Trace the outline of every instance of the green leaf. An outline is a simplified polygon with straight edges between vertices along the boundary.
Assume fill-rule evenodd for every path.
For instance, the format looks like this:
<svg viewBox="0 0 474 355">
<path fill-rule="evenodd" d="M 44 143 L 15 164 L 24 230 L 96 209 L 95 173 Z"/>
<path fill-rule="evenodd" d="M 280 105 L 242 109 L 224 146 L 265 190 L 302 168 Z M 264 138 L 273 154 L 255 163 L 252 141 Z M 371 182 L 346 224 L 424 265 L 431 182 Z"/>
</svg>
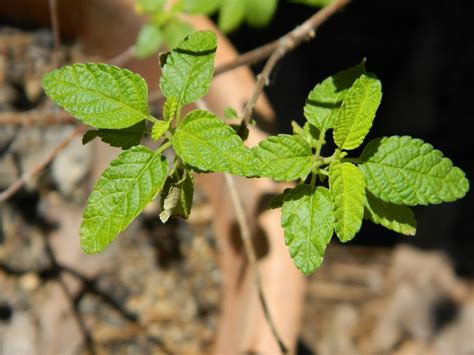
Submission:
<svg viewBox="0 0 474 355">
<path fill-rule="evenodd" d="M 43 77 L 42 85 L 47 95 L 54 101 L 68 112 L 85 123 L 94 127 L 115 129 L 128 127 L 139 122 L 149 116 L 147 100 L 147 86 L 144 79 L 128 70 L 113 66 L 102 64 L 73 64 L 54 70 Z"/>
<path fill-rule="evenodd" d="M 410 208 L 406 206 L 393 204 L 385 202 L 375 197 L 369 192 L 367 192 L 366 199 L 366 204 L 364 216 L 367 219 L 371 220 L 373 223 L 381 225 L 391 230 L 404 235 L 411 236 L 416 235 L 416 222 L 414 214 Z"/>
<path fill-rule="evenodd" d="M 312 147 L 316 147 L 320 134 L 320 132 L 318 128 L 308 122 L 305 123 L 303 127 L 300 126 L 294 121 L 291 122 L 293 133 L 293 135 L 296 135 L 301 137 L 305 139 L 308 144 Z"/>
<path fill-rule="evenodd" d="M 159 140 L 170 127 L 170 122 L 168 121 L 158 120 L 153 126 L 151 136 L 154 141 L 155 141 Z"/>
<path fill-rule="evenodd" d="M 237 111 L 234 108 L 230 107 L 226 107 L 224 110 L 224 114 L 225 118 L 230 119 L 237 119 L 238 117 Z"/>
<path fill-rule="evenodd" d="M 183 22 L 176 19 L 177 20 L 170 21 L 164 28 L 164 35 L 169 49 L 175 49 L 179 44 L 182 41 L 189 35 L 193 32 L 193 28 L 188 24 Z"/>
<path fill-rule="evenodd" d="M 188 170 L 182 169 L 177 169 L 166 181 L 161 194 L 161 207 L 162 211 L 160 214 L 160 220 L 165 224 L 171 216 L 180 216 L 187 219 L 190 213 L 193 201 L 194 183 L 192 175 Z"/>
<path fill-rule="evenodd" d="M 282 134 L 275 136 L 271 136 L 260 142 L 258 146 L 254 147 L 252 151 L 259 160 L 260 168 L 260 176 L 269 177 L 277 181 L 293 181 L 299 179 L 305 179 L 311 171 L 313 160 L 313 155 L 310 147 L 304 139 L 298 136 L 286 135 Z"/>
<path fill-rule="evenodd" d="M 268 205 L 269 210 L 270 209 L 274 209 L 281 208 L 287 195 L 290 194 L 293 189 L 289 188 L 286 188 L 283 192 L 283 193 L 273 196 Z"/>
<path fill-rule="evenodd" d="M 309 122 L 321 131 L 325 131 L 333 127 L 339 110 L 344 98 L 351 87 L 354 83 L 365 71 L 365 59 L 361 63 L 346 70 L 341 71 L 327 78 L 319 84 L 318 83 L 309 94 L 304 109 L 304 114 Z"/>
<path fill-rule="evenodd" d="M 297 268 L 302 271 L 305 275 L 309 275 L 321 265 L 326 247 L 329 243 L 333 232 L 334 224 L 334 220 L 333 211 L 330 194 L 328 189 L 320 186 L 314 189 L 307 185 L 299 185 L 285 196 L 284 203 L 282 209 L 281 224 L 284 230 L 285 241 L 289 248 L 290 254 Z"/>
<path fill-rule="evenodd" d="M 86 144 L 97 137 L 100 137 L 102 141 L 114 147 L 119 147 L 125 150 L 135 146 L 139 145 L 143 136 L 147 131 L 147 127 L 145 121 L 141 121 L 136 124 L 132 126 L 126 128 L 120 129 L 109 129 L 89 130 L 84 136 L 82 142 Z"/>
<path fill-rule="evenodd" d="M 360 158 L 363 163 L 358 166 L 366 178 L 367 188 L 374 196 L 386 202 L 397 204 L 418 205 L 437 204 L 443 202 L 450 202 L 463 197 L 469 189 L 469 182 L 461 169 L 454 167 L 451 161 L 431 145 L 420 140 L 406 136 L 393 136 L 371 141 L 365 148 Z"/>
<path fill-rule="evenodd" d="M 145 24 L 141 29 L 138 34 L 135 47 L 135 55 L 139 58 L 145 58 L 153 54 L 158 51 L 161 46 L 163 42 L 163 34 L 161 30 L 156 26 L 152 24 Z"/>
<path fill-rule="evenodd" d="M 334 140 L 340 149 L 352 150 L 360 146 L 365 138 L 370 129 L 378 107 L 381 101 L 382 95 L 381 83 L 372 73 L 367 73 L 360 76 L 349 90 L 343 101 L 342 105 L 337 116 L 333 134 Z"/>
<path fill-rule="evenodd" d="M 202 171 L 219 172 L 227 172 L 236 175 L 251 177 L 258 175 L 258 161 L 249 148 L 244 145 L 242 140 L 231 127 L 227 125 L 213 114 L 203 110 L 196 110 L 189 113 L 181 124 L 177 129 L 173 137 L 172 142 L 176 154 L 187 164 Z"/>
<path fill-rule="evenodd" d="M 161 10 L 162 10 L 166 2 L 166 0 L 137 0 L 137 5 L 139 9 L 145 12 L 150 13 L 152 14 Z"/>
<path fill-rule="evenodd" d="M 147 204 L 153 200 L 163 186 L 168 170 L 168 163 L 164 157 L 143 146 L 136 146 L 120 154 L 103 173 L 101 177 L 96 184 L 93 191 L 89 197 L 80 229 L 81 245 L 85 252 L 91 254 L 99 252 L 109 245 L 118 234 L 127 228 L 134 218 L 140 214 Z"/>
<path fill-rule="evenodd" d="M 183 0 L 184 10 L 185 12 L 199 14 L 207 14 L 205 15 L 211 14 L 217 10 L 222 1 L 223 0 Z"/>
<path fill-rule="evenodd" d="M 243 0 L 222 0 L 222 4 L 220 10 L 218 21 L 219 28 L 226 33 L 230 32 L 236 29 L 242 22 L 245 16 L 246 9 L 246 5 L 247 1 Z"/>
<path fill-rule="evenodd" d="M 169 97 L 166 101 L 163 108 L 163 116 L 165 121 L 170 121 L 174 119 L 177 113 L 178 106 L 178 102 L 176 98 L 172 97 Z"/>
<path fill-rule="evenodd" d="M 365 179 L 363 175 L 357 167 L 350 163 L 335 163 L 330 165 L 329 172 L 329 183 L 332 200 L 334 205 L 335 225 L 335 230 L 337 235 L 341 242 L 346 242 L 354 238 L 356 234 L 361 228 L 364 212 L 365 198 Z"/>
<path fill-rule="evenodd" d="M 176 98 L 178 102 L 178 110 L 183 106 L 199 99 L 207 93 L 213 76 L 214 66 L 214 60 L 217 42 L 216 35 L 210 31 L 203 31 L 194 33 L 181 42 L 175 50 L 173 50 L 164 67 L 160 82 L 160 86 L 163 93 L 167 98 L 172 97 Z"/>
<path fill-rule="evenodd" d="M 263 27 L 267 25 L 271 20 L 274 14 L 278 4 L 278 0 L 259 0 L 257 1 L 247 1 L 246 14 L 245 13 L 246 20 L 249 25 L 253 27 Z"/>
</svg>

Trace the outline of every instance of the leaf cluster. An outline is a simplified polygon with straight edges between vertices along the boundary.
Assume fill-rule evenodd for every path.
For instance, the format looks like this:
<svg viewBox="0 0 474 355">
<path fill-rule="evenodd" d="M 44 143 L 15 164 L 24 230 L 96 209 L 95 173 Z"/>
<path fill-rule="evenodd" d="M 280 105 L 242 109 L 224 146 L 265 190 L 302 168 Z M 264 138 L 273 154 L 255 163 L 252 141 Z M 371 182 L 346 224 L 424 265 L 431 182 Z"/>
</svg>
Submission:
<svg viewBox="0 0 474 355">
<path fill-rule="evenodd" d="M 140 58 L 147 57 L 154 53 L 164 44 L 171 48 L 175 48 L 179 42 L 193 31 L 192 27 L 181 20 L 181 14 L 206 15 L 217 14 L 217 24 L 224 33 L 234 32 L 243 22 L 254 28 L 266 27 L 272 19 L 278 6 L 278 0 L 178 0 L 173 2 L 168 7 L 167 0 L 136 0 L 136 12 L 148 15 L 150 19 L 140 30 L 136 40 L 136 56 Z M 328 5 L 333 0 L 290 0 L 290 1 L 318 7 Z"/>
<path fill-rule="evenodd" d="M 307 276 L 321 265 L 326 248 L 334 233 L 341 242 L 351 241 L 359 231 L 364 218 L 403 235 L 415 235 L 416 222 L 410 206 L 449 202 L 463 197 L 469 189 L 469 183 L 463 172 L 439 151 L 421 140 L 406 136 L 383 137 L 369 142 L 359 157 L 348 157 L 349 153 L 362 145 L 372 125 L 382 98 L 382 85 L 374 74 L 366 71 L 365 61 L 325 79 L 309 93 L 304 107 L 305 123 L 302 127 L 293 122 L 293 135 L 281 134 L 269 137 L 254 147 L 248 149 L 236 130 L 212 113 L 205 110 L 193 110 L 182 117 L 183 108 L 206 95 L 212 80 L 217 39 L 212 31 L 193 33 L 180 42 L 164 61 L 160 87 L 166 99 L 161 118 L 150 116 L 147 104 L 147 85 L 141 77 L 125 69 L 101 64 L 74 64 L 51 72 L 44 77 L 43 85 L 48 96 L 83 122 L 98 128 L 85 134 L 84 142 L 99 136 L 104 142 L 125 149 L 103 173 L 89 198 L 80 230 L 82 248 L 88 253 L 100 253 L 161 192 L 161 219 L 164 223 L 172 216 L 188 217 L 191 210 L 194 187 L 192 173 L 223 172 L 250 178 L 265 177 L 278 181 L 297 182 L 296 186 L 275 197 L 269 207 L 281 209 L 281 223 L 290 254 L 297 268 Z M 139 144 L 146 134 L 159 143 L 159 148 L 152 150 Z M 323 147 L 331 136 L 337 148 L 331 155 L 322 155 Z M 170 147 L 174 150 L 176 158 L 169 162 L 162 153 Z M 228 107 L 225 115 L 234 119 L 238 112 Z"/>
</svg>

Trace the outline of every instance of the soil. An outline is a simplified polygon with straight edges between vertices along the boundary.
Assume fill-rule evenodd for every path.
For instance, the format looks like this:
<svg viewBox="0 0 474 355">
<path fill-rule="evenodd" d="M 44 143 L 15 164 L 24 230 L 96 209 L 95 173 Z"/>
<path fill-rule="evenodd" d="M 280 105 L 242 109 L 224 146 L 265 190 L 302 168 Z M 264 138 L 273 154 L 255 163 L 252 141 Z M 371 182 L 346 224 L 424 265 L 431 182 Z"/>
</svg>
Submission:
<svg viewBox="0 0 474 355">
<path fill-rule="evenodd" d="M 89 177 L 95 163 L 93 145 L 82 146 L 79 138 L 59 155 L 38 178 L 33 179 L 10 201 L 0 206 L 0 354 L 81 354 L 91 352 L 102 354 L 149 354 L 153 353 L 192 354 L 209 354 L 216 331 L 219 310 L 221 277 L 216 259 L 217 252 L 209 206 L 201 192 L 197 191 L 193 211 L 188 221 L 173 219 L 165 225 L 159 222 L 159 206 L 155 202 L 102 254 L 87 257 L 80 251 L 78 236 L 80 217 L 90 186 Z M 368 248 L 332 245 L 321 269 L 309 278 L 299 353 L 336 354 L 474 354 L 474 286 L 472 281 L 457 278 L 450 261 L 440 253 L 422 251 L 403 246 L 392 249 Z M 55 109 L 43 94 L 40 85 L 41 76 L 53 68 L 52 34 L 45 30 L 25 32 L 17 29 L 2 28 L 0 32 L 0 115 L 20 115 L 27 112 L 48 115 Z M 29 170 L 75 127 L 71 124 L 0 125 L 0 190 L 4 189 Z M 79 44 L 61 47 L 60 58 L 65 62 L 85 61 Z"/>
</svg>

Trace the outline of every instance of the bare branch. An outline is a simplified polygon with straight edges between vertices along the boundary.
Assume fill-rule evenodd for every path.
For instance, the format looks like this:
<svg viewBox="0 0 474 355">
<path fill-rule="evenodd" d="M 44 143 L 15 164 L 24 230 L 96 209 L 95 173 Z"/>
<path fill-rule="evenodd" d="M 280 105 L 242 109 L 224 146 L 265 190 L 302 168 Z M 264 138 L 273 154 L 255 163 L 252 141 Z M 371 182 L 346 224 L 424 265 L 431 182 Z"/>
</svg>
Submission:
<svg viewBox="0 0 474 355">
<path fill-rule="evenodd" d="M 282 354 L 287 354 L 288 350 L 279 334 L 270 312 L 263 290 L 262 281 L 258 266 L 257 259 L 253 244 L 249 226 L 242 204 L 235 185 L 234 178 L 225 172 L 225 181 L 230 193 L 232 202 L 236 215 L 244 248 L 248 261 L 251 273 L 253 273 L 255 281 L 255 285 L 265 318 L 269 326 L 273 336 L 279 347 Z"/>
<path fill-rule="evenodd" d="M 54 47 L 53 58 L 55 67 L 59 66 L 60 60 L 60 54 L 61 40 L 59 22 L 57 7 L 57 0 L 49 0 L 49 7 L 51 22 L 52 29 L 54 41 Z"/>
<path fill-rule="evenodd" d="M 69 124 L 73 124 L 77 122 L 77 120 L 65 111 L 49 112 L 34 110 L 25 112 L 9 112 L 0 114 L 0 125 L 16 125 L 21 126 L 40 125 Z"/>
<path fill-rule="evenodd" d="M 244 110 L 243 123 L 248 124 L 257 101 L 264 88 L 268 83 L 271 72 L 280 59 L 298 46 L 304 41 L 314 37 L 317 29 L 331 17 L 340 10 L 349 4 L 351 0 L 336 0 L 331 3 L 320 10 L 302 24 L 276 41 L 271 43 L 260 52 L 256 52 L 249 58 L 252 60 L 257 60 L 258 56 L 265 56 L 270 52 L 271 54 L 269 59 L 265 65 L 263 70 L 257 77 L 257 83 L 250 99 L 247 103 Z M 275 47 L 271 53 L 269 49 Z"/>
<path fill-rule="evenodd" d="M 41 161 L 29 171 L 23 173 L 19 179 L 18 179 L 4 191 L 0 193 L 0 203 L 4 202 L 14 195 L 17 192 L 27 183 L 29 179 L 43 171 L 50 162 L 77 137 L 83 133 L 84 133 L 87 128 L 83 124 L 77 127 L 68 135 Z"/>
<path fill-rule="evenodd" d="M 135 58 L 135 46 L 131 45 L 121 53 L 107 61 L 108 64 L 119 66 L 123 66 L 124 65 L 134 58 Z"/>
</svg>

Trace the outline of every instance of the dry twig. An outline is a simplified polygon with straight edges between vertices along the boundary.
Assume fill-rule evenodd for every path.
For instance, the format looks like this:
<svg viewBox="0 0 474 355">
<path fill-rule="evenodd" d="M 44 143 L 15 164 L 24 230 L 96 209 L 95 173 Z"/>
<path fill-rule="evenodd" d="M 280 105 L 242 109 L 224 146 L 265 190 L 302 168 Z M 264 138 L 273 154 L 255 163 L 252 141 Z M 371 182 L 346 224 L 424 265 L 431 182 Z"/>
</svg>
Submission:
<svg viewBox="0 0 474 355">
<path fill-rule="evenodd" d="M 248 261 L 251 273 L 253 273 L 256 287 L 260 303 L 266 320 L 282 354 L 287 354 L 288 350 L 279 334 L 270 312 L 263 290 L 261 275 L 258 266 L 256 254 L 252 242 L 252 238 L 249 225 L 239 196 L 235 185 L 234 178 L 226 172 L 225 175 L 225 181 L 230 193 L 232 202 L 236 215 L 244 248 Z"/>
<path fill-rule="evenodd" d="M 87 130 L 85 125 L 78 126 L 68 135 L 41 161 L 34 167 L 29 171 L 23 173 L 19 179 L 18 179 L 4 191 L 0 193 L 0 203 L 4 202 L 14 195 L 17 192 L 27 183 L 29 179 L 43 171 L 50 162 L 71 142 Z"/>
<path fill-rule="evenodd" d="M 243 123 L 248 124 L 257 101 L 267 83 L 268 83 L 270 74 L 275 66 L 281 58 L 294 49 L 304 41 L 315 36 L 315 31 L 325 22 L 336 13 L 350 3 L 350 0 L 336 0 L 331 3 L 320 10 L 302 24 L 276 41 L 269 44 L 268 47 L 263 46 L 261 52 L 256 52 L 246 60 L 256 61 L 261 56 L 265 56 L 271 53 L 270 57 L 265 65 L 263 70 L 257 77 L 257 83 L 250 99 L 245 106 L 243 118 Z M 269 50 L 274 47 L 272 52 Z"/>
<path fill-rule="evenodd" d="M 30 110 L 32 111 L 20 112 L 9 112 L 0 114 L 0 125 L 13 125 L 26 126 L 37 125 L 72 124 L 77 123 L 77 120 L 73 118 L 70 114 L 64 111 L 51 112 L 49 111 L 46 112 L 42 110 Z"/>
</svg>

